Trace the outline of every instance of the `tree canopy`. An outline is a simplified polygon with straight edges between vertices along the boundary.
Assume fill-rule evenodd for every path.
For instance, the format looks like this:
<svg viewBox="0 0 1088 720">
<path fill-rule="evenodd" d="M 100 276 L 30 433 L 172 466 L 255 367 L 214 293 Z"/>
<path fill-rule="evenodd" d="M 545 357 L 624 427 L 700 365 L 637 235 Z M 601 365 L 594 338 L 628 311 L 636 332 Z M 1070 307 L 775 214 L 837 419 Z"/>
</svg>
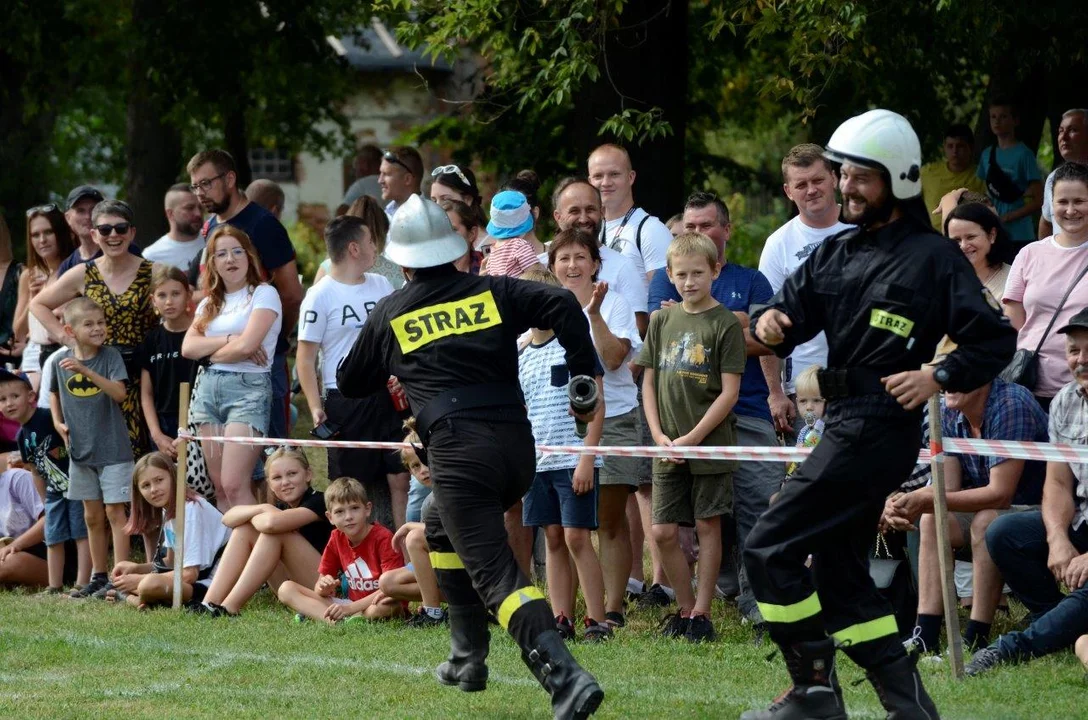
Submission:
<svg viewBox="0 0 1088 720">
<path fill-rule="evenodd" d="M 824 141 L 843 118 L 873 106 L 893 108 L 911 118 L 928 153 L 937 155 L 944 126 L 953 120 L 974 123 L 982 147 L 990 138 L 983 107 L 986 96 L 1010 96 L 1021 104 L 1021 139 L 1036 149 L 1048 118 L 1053 132 L 1063 109 L 1088 106 L 1088 66 L 1081 40 L 1079 3 L 1067 0 L 1032 6 L 1008 0 L 925 0 L 913 3 L 846 0 L 553 0 L 511 3 L 494 0 L 315 0 L 301 5 L 287 0 L 244 0 L 212 6 L 176 0 L 15 0 L 0 19 L 0 130 L 3 134 L 0 206 L 19 237 L 22 210 L 87 179 L 116 183 L 136 206 L 140 227 L 162 228 L 161 193 L 181 175 L 186 158 L 199 147 L 223 144 L 244 165 L 249 146 L 346 154 L 350 145 L 343 103 L 355 88 L 354 74 L 325 38 L 353 34 L 376 16 L 384 19 L 404 45 L 460 63 L 475 62 L 471 97 L 448 98 L 449 113 L 413 131 L 415 139 L 449 147 L 460 161 L 473 160 L 502 175 L 532 166 L 546 179 L 583 169 L 586 152 L 598 143 L 616 139 L 633 150 L 640 203 L 661 215 L 675 211 L 687 191 L 706 187 L 747 196 L 765 211 L 777 191 L 779 158 L 790 145 L 803 140 Z"/>
</svg>

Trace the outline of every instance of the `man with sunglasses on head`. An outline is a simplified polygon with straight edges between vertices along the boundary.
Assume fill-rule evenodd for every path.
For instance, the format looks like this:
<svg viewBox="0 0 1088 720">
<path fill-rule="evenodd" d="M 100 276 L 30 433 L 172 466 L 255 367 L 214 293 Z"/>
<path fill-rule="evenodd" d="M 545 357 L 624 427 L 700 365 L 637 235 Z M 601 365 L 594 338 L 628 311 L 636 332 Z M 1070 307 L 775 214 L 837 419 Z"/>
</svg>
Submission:
<svg viewBox="0 0 1088 720">
<path fill-rule="evenodd" d="M 218 225 L 225 223 L 242 230 L 249 236 L 259 256 L 264 276 L 278 292 L 282 306 L 283 324 L 272 367 L 272 384 L 273 396 L 268 437 L 288 437 L 287 416 L 287 340 L 297 321 L 303 293 L 298 274 L 295 252 L 287 232 L 278 219 L 262 207 L 248 199 L 239 186 L 235 164 L 230 154 L 220 148 L 199 152 L 186 164 L 191 183 L 190 189 L 197 197 L 204 211 L 211 214 L 201 233 L 204 243 Z"/>
<path fill-rule="evenodd" d="M 391 220 L 401 205 L 409 198 L 420 193 L 423 170 L 422 158 L 416 149 L 406 146 L 396 146 L 383 153 L 378 175 L 378 179 L 382 200 L 386 201 L 385 212 Z"/>
<path fill-rule="evenodd" d="M 103 255 L 92 237 L 91 212 L 96 204 L 104 199 L 103 194 L 91 185 L 79 185 L 68 194 L 63 210 L 66 220 L 73 234 L 79 241 L 79 245 L 73 253 L 62 262 L 58 269 L 58 277 L 76 265 L 87 262 Z M 132 242 L 129 247 L 130 253 L 140 256 L 140 248 Z"/>
</svg>

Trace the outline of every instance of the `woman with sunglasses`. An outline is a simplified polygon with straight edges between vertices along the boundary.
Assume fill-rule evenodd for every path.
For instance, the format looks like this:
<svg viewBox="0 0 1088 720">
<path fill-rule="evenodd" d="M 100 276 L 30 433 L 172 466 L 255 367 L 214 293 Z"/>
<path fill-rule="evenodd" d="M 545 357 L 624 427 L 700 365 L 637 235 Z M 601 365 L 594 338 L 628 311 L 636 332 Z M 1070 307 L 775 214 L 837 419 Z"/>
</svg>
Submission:
<svg viewBox="0 0 1088 720">
<path fill-rule="evenodd" d="M 482 199 L 476 178 L 470 167 L 451 164 L 435 167 L 431 174 L 433 180 L 428 194 L 432 200 L 439 204 L 446 200 L 452 200 L 460 202 L 471 208 L 475 216 L 474 220 L 476 226 L 481 227 L 487 224 L 487 218 L 482 205 Z"/>
<path fill-rule="evenodd" d="M 39 292 L 30 302 L 30 311 L 53 337 L 66 338 L 61 321 L 52 312 L 80 294 L 93 300 L 103 308 L 107 323 L 107 343 L 122 353 L 128 372 L 127 394 L 122 407 L 134 456 L 140 457 L 147 452 L 147 434 L 140 408 L 140 369 L 135 357 L 135 349 L 158 322 L 151 300 L 151 279 L 153 263 L 130 253 L 129 248 L 135 237 L 134 213 L 126 203 L 114 200 L 102 200 L 92 210 L 92 237 L 102 252 L 101 256 L 74 267 Z"/>
<path fill-rule="evenodd" d="M 23 356 L 22 370 L 27 373 L 36 389 L 40 385 L 41 371 L 50 355 L 61 347 L 63 335 L 55 336 L 29 312 L 30 302 L 46 287 L 58 278 L 61 262 L 75 251 L 77 244 L 64 215 L 56 205 L 50 204 L 32 208 L 27 211 L 26 268 L 19 276 L 18 299 L 15 313 L 14 330 L 17 337 L 29 337 Z"/>
</svg>

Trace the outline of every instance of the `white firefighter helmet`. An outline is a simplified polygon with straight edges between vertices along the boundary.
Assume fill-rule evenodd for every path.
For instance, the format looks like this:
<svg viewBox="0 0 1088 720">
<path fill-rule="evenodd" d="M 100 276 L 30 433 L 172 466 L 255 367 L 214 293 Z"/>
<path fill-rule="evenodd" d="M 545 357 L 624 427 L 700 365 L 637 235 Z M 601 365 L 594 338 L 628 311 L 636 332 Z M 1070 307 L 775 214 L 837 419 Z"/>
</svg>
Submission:
<svg viewBox="0 0 1088 720">
<path fill-rule="evenodd" d="M 849 163 L 865 167 L 886 171 L 890 177 L 892 194 L 896 199 L 904 200 L 916 197 L 921 194 L 920 170 L 921 166 L 921 152 L 918 137 L 907 119 L 896 113 L 878 108 L 848 119 L 837 128 L 828 142 L 824 156 L 835 163 Z"/>
<path fill-rule="evenodd" d="M 383 255 L 398 266 L 412 269 L 427 268 L 453 262 L 466 254 L 469 250 L 468 244 L 454 229 L 445 211 L 435 203 L 416 194 L 412 196 L 399 207 L 391 222 Z"/>
</svg>

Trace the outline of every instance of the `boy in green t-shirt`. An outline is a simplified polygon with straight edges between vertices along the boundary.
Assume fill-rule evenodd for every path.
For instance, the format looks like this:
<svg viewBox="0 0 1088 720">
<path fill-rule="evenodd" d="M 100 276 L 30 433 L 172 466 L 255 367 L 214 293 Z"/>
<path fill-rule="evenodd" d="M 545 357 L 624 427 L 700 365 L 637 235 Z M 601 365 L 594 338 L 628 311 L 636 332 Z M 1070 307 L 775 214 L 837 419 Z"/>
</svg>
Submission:
<svg viewBox="0 0 1088 720">
<path fill-rule="evenodd" d="M 660 446 L 727 446 L 736 444 L 736 419 L 732 411 L 737 399 L 746 357 L 743 331 L 737 318 L 711 295 L 711 288 L 721 269 L 717 249 L 711 240 L 700 233 L 685 233 L 676 238 L 667 250 L 667 274 L 682 298 L 681 303 L 654 313 L 637 363 L 644 367 L 643 394 L 646 418 L 655 443 Z M 720 515 L 730 512 L 734 461 L 669 459 L 654 460 L 652 496 L 652 532 L 666 575 L 675 590 L 679 611 L 665 619 L 663 634 L 668 637 L 684 637 L 693 642 L 715 638 L 709 612 L 721 555 Z M 696 528 L 700 549 L 698 591 L 693 594 L 690 571 L 678 541 L 678 527 L 680 523 Z"/>
</svg>

